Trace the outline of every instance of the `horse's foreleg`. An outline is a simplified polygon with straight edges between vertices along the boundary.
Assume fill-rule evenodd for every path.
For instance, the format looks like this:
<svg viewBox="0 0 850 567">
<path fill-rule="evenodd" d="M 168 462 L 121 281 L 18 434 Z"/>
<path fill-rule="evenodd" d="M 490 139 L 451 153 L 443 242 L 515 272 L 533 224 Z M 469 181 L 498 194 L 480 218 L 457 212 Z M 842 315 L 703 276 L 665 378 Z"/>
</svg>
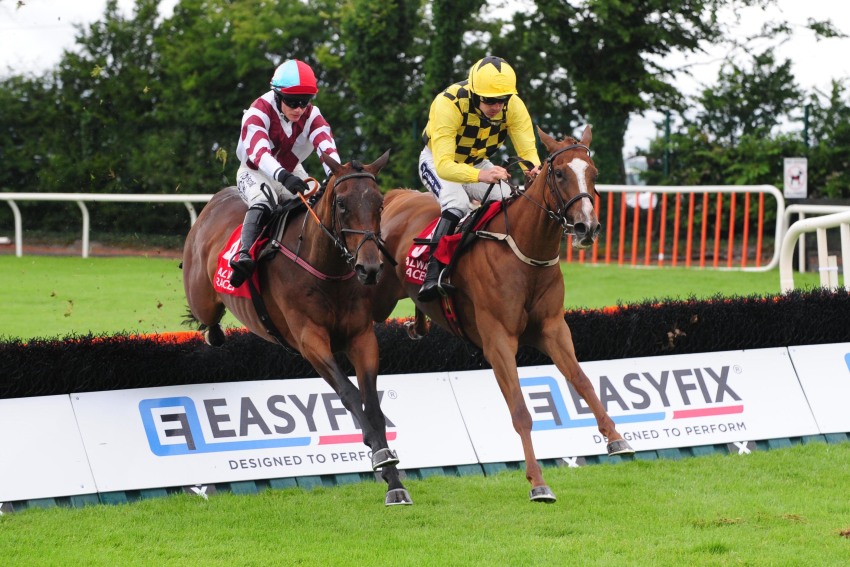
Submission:
<svg viewBox="0 0 850 567">
<path fill-rule="evenodd" d="M 378 363 L 376 338 L 373 350 L 374 356 L 371 374 L 373 378 L 364 380 L 364 382 L 372 381 L 371 394 L 361 394 L 339 367 L 331 351 L 329 338 L 324 329 L 303 329 L 300 336 L 301 354 L 337 393 L 344 406 L 354 417 L 360 425 L 363 432 L 364 443 L 372 449 L 373 470 L 377 459 L 381 466 L 387 465 L 381 473 L 388 483 L 388 490 L 385 501 L 385 505 L 411 504 L 412 500 L 400 482 L 398 470 L 389 462 L 396 461 L 394 455 L 390 458 L 386 440 L 385 425 L 380 436 L 376 431 L 364 408 L 364 400 L 377 407 L 380 412 L 375 385 Z M 352 361 L 356 369 L 358 362 Z M 378 440 L 383 438 L 383 446 Z M 371 396 L 373 402 L 368 401 Z"/>
<path fill-rule="evenodd" d="M 381 476 L 388 484 L 385 505 L 412 504 L 412 499 L 401 481 L 399 472 L 396 466 L 398 462 L 397 454 L 389 448 L 386 436 L 386 419 L 380 405 L 380 399 L 377 387 L 377 381 L 379 361 L 378 345 L 376 337 L 371 329 L 352 340 L 347 351 L 347 355 L 355 369 L 366 419 L 360 421 L 364 434 L 364 443 L 372 449 L 372 459 L 373 469 L 381 469 Z"/>
<path fill-rule="evenodd" d="M 531 435 L 533 423 L 521 390 L 516 365 L 517 339 L 509 334 L 495 321 L 486 323 L 479 320 L 479 327 L 489 329 L 482 336 L 484 355 L 491 365 L 504 398 L 507 403 L 513 425 L 521 440 L 526 466 L 526 477 L 532 486 L 529 498 L 534 501 L 553 502 L 557 499 L 544 480 L 541 468 L 535 456 Z"/>
<path fill-rule="evenodd" d="M 380 450 L 388 448 L 386 437 L 386 421 L 380 405 L 377 387 L 377 380 L 379 360 L 377 340 L 370 327 L 370 330 L 351 340 L 347 349 L 346 353 L 355 370 L 365 415 L 365 422 L 360 424 L 364 432 L 364 442 L 376 453 Z"/>
<path fill-rule="evenodd" d="M 589 379 L 578 363 L 569 328 L 565 321 L 561 317 L 548 322 L 543 328 L 541 349 L 548 354 L 558 369 L 572 385 L 575 390 L 585 401 L 596 419 L 600 433 L 608 439 L 607 451 L 609 455 L 634 453 L 633 449 L 617 430 L 613 421 L 602 404 Z"/>
</svg>

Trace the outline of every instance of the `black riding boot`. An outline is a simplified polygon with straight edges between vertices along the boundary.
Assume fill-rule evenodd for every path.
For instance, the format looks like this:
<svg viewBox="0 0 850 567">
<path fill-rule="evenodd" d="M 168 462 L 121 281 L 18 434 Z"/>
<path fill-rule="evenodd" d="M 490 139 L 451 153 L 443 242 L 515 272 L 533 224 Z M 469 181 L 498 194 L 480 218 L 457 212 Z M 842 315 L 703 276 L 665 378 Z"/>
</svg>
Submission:
<svg viewBox="0 0 850 567">
<path fill-rule="evenodd" d="M 250 249 L 259 236 L 263 226 L 267 211 L 264 207 L 252 207 L 247 212 L 244 219 L 241 234 L 241 248 L 230 260 L 229 264 L 233 270 L 230 280 L 231 285 L 236 288 L 243 284 L 253 273 L 255 268 L 255 263 L 250 254 Z"/>
<path fill-rule="evenodd" d="M 417 296 L 418 300 L 422 302 L 428 302 L 433 300 L 439 295 L 438 282 L 440 273 L 447 266 L 435 258 L 434 254 L 440 241 L 443 236 L 453 233 L 460 219 L 454 214 L 447 212 L 443 212 L 433 234 L 430 246 L 430 251 L 431 255 L 428 263 L 426 276 Z"/>
</svg>

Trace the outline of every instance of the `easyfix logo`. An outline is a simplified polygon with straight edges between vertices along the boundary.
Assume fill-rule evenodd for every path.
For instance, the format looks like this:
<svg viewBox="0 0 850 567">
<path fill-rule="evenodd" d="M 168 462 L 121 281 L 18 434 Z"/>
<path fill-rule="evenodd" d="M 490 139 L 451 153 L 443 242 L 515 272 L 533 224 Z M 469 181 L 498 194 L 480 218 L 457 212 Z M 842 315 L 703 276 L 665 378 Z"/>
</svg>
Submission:
<svg viewBox="0 0 850 567">
<path fill-rule="evenodd" d="M 617 379 L 601 375 L 596 390 L 601 402 L 616 423 L 632 423 L 736 414 L 744 413 L 742 399 L 730 384 L 732 376 L 741 372 L 739 367 L 723 366 L 719 368 L 708 367 L 665 370 L 658 372 L 630 372 Z M 598 426 L 591 410 L 570 384 L 564 393 L 556 378 L 549 376 L 520 378 L 520 384 L 534 422 L 533 431 Z"/>
<path fill-rule="evenodd" d="M 330 445 L 362 443 L 363 437 L 356 419 L 345 409 L 337 395 L 312 393 L 306 396 L 290 395 L 274 395 L 260 401 L 247 396 L 234 400 L 223 398 L 202 399 L 196 406 L 195 400 L 186 396 L 146 399 L 139 402 L 139 412 L 151 451 L 158 456 L 165 456 L 317 445 Z M 387 441 L 395 440 L 396 432 L 387 430 Z M 387 417 L 387 429 L 396 427 Z M 379 391 L 379 399 L 383 398 L 383 392 Z"/>
</svg>

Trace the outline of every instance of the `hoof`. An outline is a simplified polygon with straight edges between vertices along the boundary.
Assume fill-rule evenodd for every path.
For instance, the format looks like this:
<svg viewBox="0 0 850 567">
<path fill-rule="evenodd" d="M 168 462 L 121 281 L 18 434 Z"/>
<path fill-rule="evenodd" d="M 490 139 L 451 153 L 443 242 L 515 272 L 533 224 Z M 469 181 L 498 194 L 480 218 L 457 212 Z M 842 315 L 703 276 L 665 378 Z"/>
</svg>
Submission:
<svg viewBox="0 0 850 567">
<path fill-rule="evenodd" d="M 407 321 L 403 325 L 410 339 L 415 340 L 420 340 L 424 337 L 416 332 L 416 325 L 414 321 Z"/>
<path fill-rule="evenodd" d="M 205 342 L 208 346 L 218 347 L 223 345 L 225 341 L 225 335 L 220 326 L 217 324 L 202 330 L 202 335 Z"/>
<path fill-rule="evenodd" d="M 372 454 L 372 467 L 374 471 L 384 467 L 398 465 L 399 460 L 396 452 L 388 448 L 378 450 L 378 451 Z"/>
<path fill-rule="evenodd" d="M 553 503 L 556 502 L 556 497 L 550 488 L 545 485 L 532 488 L 529 494 L 529 499 L 533 502 Z"/>
<path fill-rule="evenodd" d="M 412 505 L 413 502 L 407 490 L 403 488 L 388 490 L 385 497 L 385 506 L 408 505 Z"/>
<path fill-rule="evenodd" d="M 634 451 L 627 441 L 623 439 L 612 441 L 607 444 L 607 451 L 609 456 L 630 454 L 634 454 Z"/>
</svg>

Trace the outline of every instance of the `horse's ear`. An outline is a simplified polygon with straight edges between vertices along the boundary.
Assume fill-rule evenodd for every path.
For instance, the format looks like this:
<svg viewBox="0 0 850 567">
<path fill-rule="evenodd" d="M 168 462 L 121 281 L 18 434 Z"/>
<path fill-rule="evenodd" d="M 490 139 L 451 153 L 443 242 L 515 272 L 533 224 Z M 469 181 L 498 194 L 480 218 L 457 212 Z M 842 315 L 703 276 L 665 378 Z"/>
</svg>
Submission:
<svg viewBox="0 0 850 567">
<path fill-rule="evenodd" d="M 387 150 L 384 154 L 380 156 L 377 160 L 370 164 L 364 167 L 375 176 L 386 164 L 387 164 L 391 150 Z"/>
<path fill-rule="evenodd" d="M 592 137 L 591 125 L 588 124 L 583 131 L 580 143 L 585 146 L 589 147 L 591 143 Z"/>
<path fill-rule="evenodd" d="M 328 166 L 333 174 L 337 174 L 341 166 L 336 160 L 328 154 L 323 151 L 321 153 L 321 159 L 324 164 Z"/>
<path fill-rule="evenodd" d="M 544 145 L 550 154 L 556 150 L 556 145 L 557 143 L 554 138 L 547 134 L 538 126 L 537 129 L 541 140 Z"/>
</svg>

